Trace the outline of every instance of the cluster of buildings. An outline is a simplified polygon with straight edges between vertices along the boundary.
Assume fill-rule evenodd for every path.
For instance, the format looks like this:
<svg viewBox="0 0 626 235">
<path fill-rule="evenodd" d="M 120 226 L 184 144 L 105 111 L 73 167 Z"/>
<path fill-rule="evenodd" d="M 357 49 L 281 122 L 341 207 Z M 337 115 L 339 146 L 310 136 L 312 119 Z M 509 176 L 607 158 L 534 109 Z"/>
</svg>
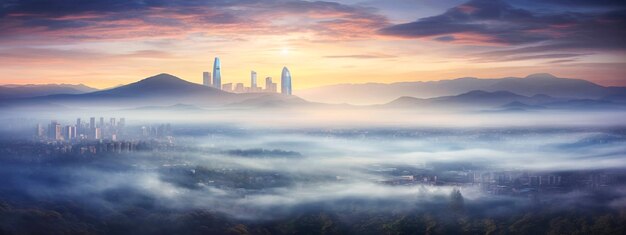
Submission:
<svg viewBox="0 0 626 235">
<path fill-rule="evenodd" d="M 248 87 L 241 83 L 228 83 L 222 84 L 221 67 L 220 59 L 217 56 L 214 61 L 212 73 L 207 71 L 203 72 L 203 85 L 206 86 L 211 87 L 229 92 L 240 93 L 256 93 L 260 92 L 275 93 L 277 92 L 277 83 L 273 82 L 271 77 L 265 77 L 265 88 L 258 85 L 257 74 L 255 71 L 251 71 L 250 76 L 250 86 Z M 281 75 L 281 86 L 280 93 L 287 95 L 291 95 L 292 91 L 291 74 L 287 67 L 283 67 Z"/>
<path fill-rule="evenodd" d="M 569 191 L 573 189 L 601 189 L 609 187 L 616 182 L 615 175 L 610 172 L 597 171 L 579 172 L 549 172 L 537 173 L 522 171 L 503 171 L 499 172 L 485 172 L 478 174 L 474 174 L 474 182 L 481 186 L 483 190 L 491 194 L 500 195 L 531 195 L 537 193 L 560 193 Z"/>
<path fill-rule="evenodd" d="M 100 117 L 97 123 L 95 117 L 91 117 L 88 122 L 84 122 L 81 118 L 77 118 L 75 125 L 63 125 L 55 120 L 52 121 L 45 127 L 37 123 L 35 135 L 37 139 L 45 139 L 53 141 L 65 141 L 88 140 L 94 140 L 109 139 L 114 141 L 123 133 L 126 122 L 125 118 L 120 118 L 119 121 L 115 118 L 110 118 L 108 122 L 105 122 L 105 117 Z"/>
<path fill-rule="evenodd" d="M 163 124 L 146 126 L 141 126 L 141 136 L 145 138 L 150 137 L 156 138 L 171 137 L 172 135 L 172 131 L 171 126 L 168 122 L 167 124 Z"/>
<path fill-rule="evenodd" d="M 116 119 L 111 117 L 106 123 L 104 117 L 100 117 L 98 121 L 95 117 L 91 117 L 88 122 L 83 122 L 81 118 L 77 118 L 75 125 L 63 125 L 59 122 L 55 120 L 51 121 L 45 128 L 42 124 L 37 124 L 35 134 L 36 139 L 52 141 L 78 142 L 82 140 L 105 140 L 116 141 L 122 138 L 132 137 L 134 139 L 152 139 L 171 138 L 172 134 L 172 128 L 169 123 L 143 126 L 139 129 L 131 130 L 130 133 L 126 130 L 126 122 L 125 118 Z"/>
<path fill-rule="evenodd" d="M 617 182 L 619 177 L 613 172 L 607 171 L 552 172 L 512 171 L 475 171 L 469 170 L 436 172 L 431 170 L 404 170 L 393 168 L 387 171 L 389 175 L 386 179 L 378 180 L 379 183 L 390 185 L 419 185 L 442 186 L 467 187 L 479 187 L 483 192 L 494 195 L 525 196 L 531 196 L 543 193 L 563 193 L 575 190 L 585 189 L 592 190 L 599 190 L 610 187 Z"/>
</svg>

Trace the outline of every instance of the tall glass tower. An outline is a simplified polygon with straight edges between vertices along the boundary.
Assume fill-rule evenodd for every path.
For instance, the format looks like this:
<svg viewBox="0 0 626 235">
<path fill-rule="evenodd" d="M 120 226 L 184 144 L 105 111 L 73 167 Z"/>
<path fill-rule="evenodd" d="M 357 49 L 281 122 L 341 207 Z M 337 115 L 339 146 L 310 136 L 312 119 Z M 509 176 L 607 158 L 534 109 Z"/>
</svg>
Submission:
<svg viewBox="0 0 626 235">
<path fill-rule="evenodd" d="M 257 73 L 255 71 L 251 71 L 251 87 L 253 90 L 257 88 Z"/>
<path fill-rule="evenodd" d="M 281 93 L 287 95 L 291 95 L 292 93 L 291 75 L 287 67 L 284 67 L 282 71 L 281 78 Z"/>
<path fill-rule="evenodd" d="M 215 57 L 213 68 L 213 84 L 212 82 L 213 87 L 218 88 L 216 89 L 221 89 L 221 66 L 219 57 Z"/>
</svg>

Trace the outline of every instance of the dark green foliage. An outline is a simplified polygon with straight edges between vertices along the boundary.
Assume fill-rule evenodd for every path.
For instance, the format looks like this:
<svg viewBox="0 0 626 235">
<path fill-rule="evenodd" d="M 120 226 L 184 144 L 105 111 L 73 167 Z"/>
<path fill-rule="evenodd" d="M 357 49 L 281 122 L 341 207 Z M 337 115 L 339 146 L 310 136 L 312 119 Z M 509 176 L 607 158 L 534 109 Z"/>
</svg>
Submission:
<svg viewBox="0 0 626 235">
<path fill-rule="evenodd" d="M 426 234 L 483 234 L 488 235 L 511 234 L 547 234 L 551 235 L 572 234 L 626 234 L 626 211 L 611 211 L 597 212 L 572 209 L 559 211 L 546 209 L 520 214 L 512 211 L 510 215 L 494 217 L 473 216 L 466 210 L 459 211 L 457 207 L 416 212 L 391 213 L 361 212 L 343 212 L 318 211 L 302 212 L 287 218 L 280 218 L 263 221 L 239 220 L 208 210 L 173 211 L 145 208 L 140 206 L 132 207 L 116 213 L 104 215 L 91 214 L 70 202 L 51 204 L 42 204 L 37 207 L 24 207 L 5 202 L 0 202 L 0 234 L 179 234 L 222 234 L 226 235 L 307 234 L 315 235 L 350 234 L 383 234 L 394 235 L 413 234 L 417 235 Z M 454 191 L 451 198 L 452 204 L 458 205 L 460 192 Z"/>
</svg>

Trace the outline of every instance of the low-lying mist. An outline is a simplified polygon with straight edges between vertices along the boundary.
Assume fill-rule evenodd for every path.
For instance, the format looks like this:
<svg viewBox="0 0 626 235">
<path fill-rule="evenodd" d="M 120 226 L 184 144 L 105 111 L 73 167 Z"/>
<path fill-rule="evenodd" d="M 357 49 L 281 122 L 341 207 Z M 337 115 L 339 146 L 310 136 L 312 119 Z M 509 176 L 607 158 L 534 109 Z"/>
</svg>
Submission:
<svg viewBox="0 0 626 235">
<path fill-rule="evenodd" d="M 581 113 L 575 116 L 565 113 L 533 114 L 423 114 L 412 119 L 391 111 L 377 113 L 358 110 L 343 116 L 339 113 L 291 111 L 262 112 L 257 115 L 242 111 L 222 112 L 180 113 L 145 117 L 136 112 L 104 114 L 127 118 L 129 129 L 155 122 L 173 124 L 173 145 L 167 148 L 89 157 L 66 156 L 48 157 L 22 155 L 0 158 L 0 199 L 18 207 L 28 208 L 35 206 L 49 209 L 67 203 L 87 211 L 94 220 L 126 215 L 132 210 L 140 214 L 149 212 L 166 215 L 191 211 L 205 210 L 231 220 L 265 224 L 307 214 L 326 213 L 341 215 L 344 222 L 364 216 L 430 213 L 459 213 L 478 218 L 506 218 L 542 208 L 557 211 L 577 210 L 586 213 L 621 211 L 626 207 L 626 188 L 623 184 L 626 154 L 626 130 L 615 113 Z M 593 188 L 564 180 L 569 186 L 545 192 L 525 194 L 522 189 L 499 195 L 501 189 L 485 188 L 485 182 L 496 182 L 509 175 L 531 178 L 537 175 L 575 179 L 585 179 L 606 174 L 612 177 L 612 185 Z M 75 117 L 100 116 L 78 112 L 51 118 L 70 124 Z M 20 132 L 20 125 L 3 128 L 3 139 L 18 140 L 5 136 Z M 45 118 L 23 120 L 30 126 Z M 489 181 L 479 181 L 489 175 Z M 461 193 L 460 200 L 453 195 Z"/>
</svg>

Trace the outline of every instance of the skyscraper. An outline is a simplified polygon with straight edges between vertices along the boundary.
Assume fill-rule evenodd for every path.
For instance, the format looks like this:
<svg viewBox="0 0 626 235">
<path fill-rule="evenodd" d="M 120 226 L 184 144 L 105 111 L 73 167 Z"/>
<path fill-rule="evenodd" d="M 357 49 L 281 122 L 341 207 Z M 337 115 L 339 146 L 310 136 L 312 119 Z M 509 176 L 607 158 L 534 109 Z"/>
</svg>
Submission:
<svg viewBox="0 0 626 235">
<path fill-rule="evenodd" d="M 292 93 L 291 75 L 287 67 L 284 67 L 282 71 L 281 78 L 281 93 L 287 95 L 291 95 Z"/>
<path fill-rule="evenodd" d="M 90 120 L 89 128 L 92 129 L 96 128 L 95 121 L 95 117 L 91 117 Z"/>
<path fill-rule="evenodd" d="M 60 140 L 62 139 L 61 130 L 61 126 L 58 122 L 54 121 L 52 121 L 49 126 L 48 131 L 48 138 L 52 140 Z"/>
<path fill-rule="evenodd" d="M 38 123 L 36 128 L 36 132 L 35 134 L 37 138 L 43 138 L 44 136 L 44 129 L 41 124 Z"/>
<path fill-rule="evenodd" d="M 92 138 L 96 140 L 98 140 L 102 139 L 102 135 L 101 128 L 97 127 L 98 128 L 93 129 L 93 136 Z"/>
<path fill-rule="evenodd" d="M 212 86 L 211 77 L 211 73 L 209 72 L 203 72 L 203 85 L 208 87 Z"/>
<path fill-rule="evenodd" d="M 213 87 L 220 89 L 222 88 L 221 77 L 221 66 L 219 57 L 215 57 L 213 69 Z"/>
<path fill-rule="evenodd" d="M 64 137 L 66 141 L 69 141 L 75 139 L 77 136 L 76 127 L 71 125 L 67 125 L 69 126 L 65 126 L 65 128 L 64 132 L 65 136 Z"/>
<path fill-rule="evenodd" d="M 77 118 L 76 121 L 76 126 L 75 126 L 76 128 L 77 136 L 81 134 L 82 134 L 83 125 L 81 121 L 81 118 Z"/>
<path fill-rule="evenodd" d="M 266 77 L 265 80 L 265 92 L 274 93 L 276 93 L 277 89 L 276 83 L 273 83 L 272 78 L 273 77 Z"/>
<path fill-rule="evenodd" d="M 255 92 L 257 88 L 257 73 L 255 71 L 251 71 L 251 91 Z"/>
</svg>

